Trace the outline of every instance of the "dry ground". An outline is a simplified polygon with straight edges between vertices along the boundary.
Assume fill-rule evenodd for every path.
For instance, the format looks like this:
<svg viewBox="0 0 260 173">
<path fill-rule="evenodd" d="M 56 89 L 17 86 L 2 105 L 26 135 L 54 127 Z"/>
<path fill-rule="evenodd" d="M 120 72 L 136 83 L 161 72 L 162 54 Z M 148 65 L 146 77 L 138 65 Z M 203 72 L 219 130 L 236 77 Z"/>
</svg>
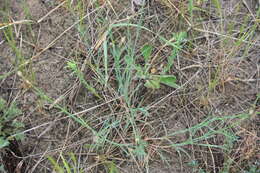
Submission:
<svg viewBox="0 0 260 173">
<path fill-rule="evenodd" d="M 257 96 L 260 92 L 260 48 L 259 21 L 255 4 L 250 1 L 230 0 L 199 0 L 195 1 L 181 0 L 151 0 L 143 6 L 132 4 L 130 0 L 67 0 L 0 0 L 0 27 L 16 21 L 31 20 L 0 29 L 0 96 L 10 103 L 15 101 L 23 113 L 18 119 L 25 124 L 25 138 L 17 144 L 12 143 L 15 149 L 5 158 L 11 147 L 2 151 L 2 164 L 13 162 L 8 171 L 35 172 L 39 173 L 52 172 L 54 164 L 46 157 L 50 156 L 65 169 L 62 158 L 66 159 L 69 165 L 73 165 L 73 160 L 68 153 L 73 153 L 76 158 L 75 172 L 107 172 L 114 173 L 119 172 L 178 173 L 201 172 L 234 172 L 253 171 L 253 167 L 259 173 L 260 159 L 259 146 L 260 104 Z M 174 42 L 173 33 L 186 32 L 187 36 L 182 43 L 181 47 L 168 74 L 174 74 L 180 87 L 176 89 L 163 85 L 158 89 L 147 88 L 143 85 L 146 79 L 131 79 L 127 93 L 122 95 L 119 88 L 120 82 L 116 75 L 113 55 L 110 51 L 113 44 L 124 45 L 134 53 L 138 64 L 145 63 L 140 58 L 140 49 L 145 43 L 154 46 L 150 71 L 158 75 L 167 64 L 173 48 L 162 41 L 161 37 Z M 84 82 L 68 68 L 68 63 L 73 61 L 77 64 L 83 77 L 97 92 L 99 97 L 85 88 Z M 108 84 L 104 84 L 106 67 L 104 63 L 104 42 L 108 42 Z M 120 25 L 110 30 L 111 35 L 104 35 L 114 23 Z M 147 30 L 129 26 L 130 23 L 145 27 Z M 19 158 L 14 150 L 21 150 Z M 130 94 L 131 101 L 126 100 Z M 131 74 L 137 73 L 132 69 Z"/>
</svg>

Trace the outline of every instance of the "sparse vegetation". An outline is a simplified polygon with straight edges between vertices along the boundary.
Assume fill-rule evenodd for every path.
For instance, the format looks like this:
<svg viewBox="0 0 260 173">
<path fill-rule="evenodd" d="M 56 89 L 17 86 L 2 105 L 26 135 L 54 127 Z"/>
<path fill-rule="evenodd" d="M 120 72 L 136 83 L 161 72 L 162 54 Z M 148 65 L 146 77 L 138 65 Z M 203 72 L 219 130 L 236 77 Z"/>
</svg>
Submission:
<svg viewBox="0 0 260 173">
<path fill-rule="evenodd" d="M 0 169 L 10 172 L 46 172 L 69 173 L 94 172 L 121 173 L 161 172 L 238 173 L 259 173 L 259 127 L 260 61 L 258 57 L 260 42 L 258 36 L 260 7 L 246 0 L 241 1 L 199 0 L 158 0 L 154 1 L 130 0 L 59 0 L 45 1 L 23 0 L 0 0 L 0 42 L 0 148 L 8 147 L 9 141 L 25 133 L 26 138 L 18 145 L 12 145 L 12 149 L 21 151 L 17 158 L 22 160 L 9 164 L 12 152 L 6 157 L 1 156 L 4 164 Z M 20 104 L 18 108 L 12 99 Z M 5 100 L 12 101 L 8 105 Z"/>
</svg>

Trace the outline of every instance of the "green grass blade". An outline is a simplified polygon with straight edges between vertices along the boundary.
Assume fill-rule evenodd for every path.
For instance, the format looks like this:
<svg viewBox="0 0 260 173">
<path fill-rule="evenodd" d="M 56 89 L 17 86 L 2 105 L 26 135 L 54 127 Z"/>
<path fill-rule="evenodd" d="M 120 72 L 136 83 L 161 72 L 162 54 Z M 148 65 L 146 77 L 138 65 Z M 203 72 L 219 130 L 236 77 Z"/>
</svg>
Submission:
<svg viewBox="0 0 260 173">
<path fill-rule="evenodd" d="M 47 158 L 51 163 L 53 167 L 54 170 L 58 173 L 64 173 L 64 169 L 56 162 L 58 161 L 55 161 L 53 157 L 49 156 L 47 156 Z"/>
</svg>

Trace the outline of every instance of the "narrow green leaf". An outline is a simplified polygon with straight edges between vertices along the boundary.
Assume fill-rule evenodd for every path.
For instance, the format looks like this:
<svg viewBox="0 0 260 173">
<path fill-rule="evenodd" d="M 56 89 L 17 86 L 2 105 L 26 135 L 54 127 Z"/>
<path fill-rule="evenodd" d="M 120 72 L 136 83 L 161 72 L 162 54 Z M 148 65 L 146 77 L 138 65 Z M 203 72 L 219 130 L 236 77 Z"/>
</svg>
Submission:
<svg viewBox="0 0 260 173">
<path fill-rule="evenodd" d="M 0 137 L 0 149 L 5 147 L 9 145 L 9 141 L 5 139 L 2 137 Z"/>
<path fill-rule="evenodd" d="M 109 171 L 109 173 L 119 173 L 119 171 L 116 166 L 115 163 L 111 162 L 107 162 L 106 165 Z"/>
<path fill-rule="evenodd" d="M 109 78 L 108 73 L 108 42 L 106 38 L 103 43 L 103 47 L 104 57 L 103 62 L 104 60 L 103 64 L 104 62 L 105 74 L 105 84 L 106 86 Z M 107 31 L 107 34 L 106 32 L 105 36 L 108 35 L 109 31 Z"/>
<path fill-rule="evenodd" d="M 53 157 L 49 156 L 47 156 L 48 160 L 50 161 L 53 166 L 55 171 L 58 173 L 64 173 L 64 169 L 57 163 L 58 162 L 54 160 Z"/>
<path fill-rule="evenodd" d="M 0 111 L 4 110 L 6 102 L 4 99 L 0 98 Z"/>
<path fill-rule="evenodd" d="M 71 173 L 71 170 L 69 169 L 71 169 L 66 159 L 61 155 L 62 161 L 64 166 L 66 170 L 66 173 Z"/>
<path fill-rule="evenodd" d="M 24 133 L 18 133 L 14 136 L 16 140 L 24 140 L 25 138 L 25 137 Z"/>
<path fill-rule="evenodd" d="M 146 76 L 142 66 L 140 65 L 134 65 L 134 69 L 136 70 L 136 76 L 141 79 L 145 79 Z"/>
<path fill-rule="evenodd" d="M 74 165 L 77 165 L 77 160 L 75 156 L 71 151 L 69 154 L 69 155 L 71 159 L 72 160 Z"/>
<path fill-rule="evenodd" d="M 218 12 L 221 17 L 222 15 L 222 13 L 221 8 L 222 10 L 221 6 L 221 2 L 218 0 L 212 0 L 212 2 L 217 9 L 217 13 Z"/>
<path fill-rule="evenodd" d="M 159 89 L 160 87 L 160 80 L 156 79 L 152 79 L 154 80 L 147 80 L 145 84 L 144 85 L 145 87 L 153 89 Z"/>
<path fill-rule="evenodd" d="M 145 60 L 145 62 L 148 62 L 151 57 L 153 47 L 150 45 L 146 45 L 142 47 L 144 48 L 141 49 L 141 52 Z"/>
<path fill-rule="evenodd" d="M 173 34 L 173 39 L 174 37 L 175 42 L 173 42 L 171 46 L 173 46 L 172 49 L 171 55 L 167 58 L 167 62 L 168 61 L 166 66 L 163 70 L 163 74 L 166 74 L 169 70 L 170 72 L 170 70 L 174 63 L 175 58 L 176 58 L 183 46 L 182 47 L 182 43 L 187 36 L 187 33 L 185 32 L 179 32 L 181 33 L 177 33 Z"/>
<path fill-rule="evenodd" d="M 179 88 L 180 86 L 176 84 L 176 77 L 173 75 L 161 75 L 163 76 L 159 76 L 160 82 L 161 83 L 174 88 Z"/>
<path fill-rule="evenodd" d="M 193 15 L 194 5 L 193 0 L 189 0 L 189 6 L 188 7 L 190 15 L 191 20 L 189 21 L 193 21 Z"/>
</svg>

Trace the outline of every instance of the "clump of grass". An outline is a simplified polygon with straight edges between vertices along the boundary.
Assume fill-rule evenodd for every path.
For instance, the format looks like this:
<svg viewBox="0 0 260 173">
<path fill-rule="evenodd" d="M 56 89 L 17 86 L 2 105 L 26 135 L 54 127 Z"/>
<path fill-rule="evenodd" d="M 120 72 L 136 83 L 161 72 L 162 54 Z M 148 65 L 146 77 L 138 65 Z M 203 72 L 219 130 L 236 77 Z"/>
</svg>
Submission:
<svg viewBox="0 0 260 173">
<path fill-rule="evenodd" d="M 133 57 L 136 56 L 135 46 L 129 47 L 129 45 L 124 47 L 116 45 L 112 39 L 112 55 L 114 58 L 114 64 L 117 70 L 122 68 L 120 64 L 122 60 L 121 57 L 124 52 L 127 52 L 128 55 L 124 56 L 124 61 L 129 69 L 137 72 L 133 78 L 138 78 L 147 80 L 146 85 L 149 88 L 154 88 L 160 89 L 160 83 L 167 85 L 174 88 L 180 87 L 176 83 L 176 77 L 173 75 L 167 75 L 167 74 L 173 65 L 174 60 L 180 51 L 184 42 L 185 42 L 186 34 L 185 32 L 179 32 L 181 33 L 174 34 L 170 41 L 160 36 L 158 37 L 167 45 L 172 46 L 172 54 L 167 58 L 167 62 L 163 69 L 162 73 L 156 75 L 149 72 L 150 68 L 149 63 L 152 63 L 152 51 L 153 47 L 150 45 L 144 45 L 141 49 L 142 57 L 145 61 L 144 66 L 142 66 L 136 63 L 137 59 Z M 115 28 L 130 28 L 132 27 L 138 30 L 144 30 L 152 33 L 154 32 L 142 26 L 136 24 L 126 23 L 117 23 L 119 24 L 114 24 L 110 26 L 106 33 L 106 40 L 104 40 L 103 45 L 104 57 L 103 59 L 105 71 L 105 81 L 108 81 L 109 76 L 108 75 L 108 51 L 109 53 L 108 41 L 109 37 L 111 40 L 112 30 Z M 119 82 L 121 77 L 117 76 Z M 117 71 L 115 72 L 118 74 L 121 72 Z M 130 45 L 133 43 L 129 43 Z"/>
<path fill-rule="evenodd" d="M 53 170 L 58 173 L 83 173 L 84 171 L 83 169 L 78 167 L 78 164 L 79 162 L 75 155 L 76 154 L 70 153 L 68 155 L 68 159 L 65 158 L 62 154 L 60 155 L 62 163 L 63 164 L 58 163 L 52 156 L 47 156 L 48 159 L 53 166 Z"/>
</svg>

